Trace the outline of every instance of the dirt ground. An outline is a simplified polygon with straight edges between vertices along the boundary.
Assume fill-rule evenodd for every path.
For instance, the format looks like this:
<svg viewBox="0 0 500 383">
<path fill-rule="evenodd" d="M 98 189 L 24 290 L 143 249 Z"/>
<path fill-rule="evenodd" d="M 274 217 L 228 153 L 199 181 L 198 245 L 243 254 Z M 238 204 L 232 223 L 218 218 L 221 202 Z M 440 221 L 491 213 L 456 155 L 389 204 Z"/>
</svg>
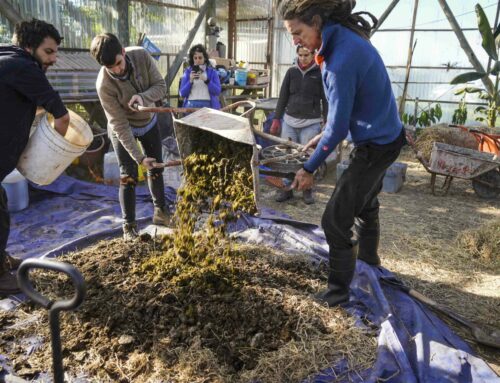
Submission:
<svg viewBox="0 0 500 383">
<path fill-rule="evenodd" d="M 448 196 L 433 196 L 430 187 L 430 176 L 407 147 L 397 160 L 408 165 L 406 180 L 401 191 L 395 194 L 381 193 L 379 199 L 381 204 L 380 217 L 382 230 L 381 234 L 380 253 L 383 266 L 397 275 L 410 286 L 479 324 L 488 324 L 500 329 L 500 254 L 494 254 L 490 261 L 472 257 L 459 246 L 458 239 L 465 230 L 478 228 L 487 223 L 500 220 L 500 199 L 492 200 L 484 200 L 475 195 L 470 181 L 454 178 Z M 333 191 L 335 182 L 335 171 L 332 166 L 327 171 L 326 177 L 317 184 L 315 194 L 317 202 L 310 206 L 304 204 L 299 193 L 296 193 L 293 200 L 282 203 L 274 203 L 274 189 L 268 186 L 263 186 L 263 197 L 264 205 L 284 212 L 296 219 L 320 224 L 323 210 Z M 469 342 L 482 358 L 488 362 L 499 375 L 500 373 L 500 352 L 473 343 L 468 332 L 453 322 L 446 320 L 457 332 Z M 436 185 L 440 186 L 443 180 L 438 178 Z"/>
<path fill-rule="evenodd" d="M 326 284 L 326 267 L 314 268 L 306 257 L 284 254 L 246 245 L 235 245 L 232 265 L 215 270 L 201 267 L 189 278 L 177 283 L 167 279 L 151 280 L 144 273 L 144 262 L 164 251 L 164 243 L 157 240 L 147 240 L 132 244 L 117 239 L 100 243 L 79 252 L 73 252 L 59 258 L 76 266 L 87 282 L 87 297 L 78 311 L 61 314 L 61 334 L 65 369 L 70 373 L 69 381 L 111 382 L 230 383 L 257 381 L 266 382 L 297 382 L 343 359 L 349 364 L 347 374 L 357 374 L 373 364 L 376 352 L 376 332 L 371 326 L 361 330 L 343 308 L 330 309 L 317 303 L 310 297 Z M 0 342 L 0 355 L 6 355 L 17 376 L 31 380 L 50 368 L 51 354 L 49 328 L 46 311 L 30 304 L 23 304 L 16 311 L 0 312 L 0 326 L 3 330 Z M 52 298 L 72 295 L 73 289 L 65 277 L 48 272 L 34 273 L 35 289 Z"/>
<path fill-rule="evenodd" d="M 270 252 L 265 254 L 250 247 L 238 249 L 239 258 L 234 268 L 217 275 L 200 274 L 188 285 L 170 286 L 167 281 L 148 282 L 140 270 L 144 259 L 162 250 L 162 242 L 146 241 L 137 246 L 130 246 L 117 239 L 99 243 L 88 249 L 66 255 L 84 274 L 89 286 L 87 300 L 78 312 L 61 316 L 62 332 L 65 343 L 64 363 L 73 374 L 90 377 L 101 382 L 143 382 L 165 380 L 176 382 L 237 382 L 265 376 L 269 382 L 298 381 L 332 361 L 347 357 L 352 371 L 359 371 L 373 362 L 376 339 L 373 333 L 361 331 L 352 325 L 352 319 L 341 309 L 327 310 L 309 298 L 325 284 L 326 270 L 310 268 L 306 260 Z M 404 152 L 399 160 L 408 164 L 406 183 L 398 194 L 380 194 L 382 234 L 380 250 L 383 265 L 412 287 L 478 323 L 500 327 L 500 254 L 494 254 L 490 260 L 473 257 L 460 247 L 458 240 L 464 232 L 500 219 L 500 200 L 488 201 L 478 198 L 473 192 L 470 181 L 454 180 L 448 196 L 432 196 L 429 185 L 430 176 L 409 152 Z M 0 340 L 0 353 L 13 357 L 16 374 L 30 379 L 48 368 L 51 357 L 46 312 L 30 306 L 24 306 L 13 313 L 0 313 L 0 327 L 9 329 Z M 278 204 L 273 201 L 275 189 L 262 185 L 262 198 L 266 206 L 285 212 L 296 219 L 319 224 L 324 207 L 334 188 L 335 172 L 332 166 L 316 187 L 317 204 L 307 207 L 297 195 L 292 201 Z M 500 352 L 474 344 L 467 330 L 447 320 L 450 325 L 469 342 L 479 355 L 500 374 Z M 49 274 L 41 274 L 39 288 L 45 291 L 71 291 L 66 281 Z"/>
</svg>

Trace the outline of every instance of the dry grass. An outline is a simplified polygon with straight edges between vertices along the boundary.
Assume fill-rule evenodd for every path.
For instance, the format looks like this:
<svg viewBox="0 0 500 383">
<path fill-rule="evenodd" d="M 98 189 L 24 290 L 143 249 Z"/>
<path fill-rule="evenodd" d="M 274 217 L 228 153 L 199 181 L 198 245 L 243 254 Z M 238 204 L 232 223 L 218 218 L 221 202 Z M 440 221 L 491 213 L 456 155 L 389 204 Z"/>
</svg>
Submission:
<svg viewBox="0 0 500 383">
<path fill-rule="evenodd" d="M 500 270 L 498 244 L 498 223 L 500 219 L 500 200 L 483 200 L 476 196 L 469 180 L 454 180 L 447 196 L 433 196 L 430 189 L 430 176 L 407 147 L 398 158 L 408 165 L 407 177 L 402 190 L 396 194 L 381 193 L 379 197 L 381 206 L 380 217 L 382 226 L 380 252 L 383 266 L 397 275 L 407 284 L 442 304 L 479 324 L 486 324 L 500 328 Z M 286 204 L 273 202 L 274 189 L 264 187 L 263 194 L 267 206 L 285 212 L 295 218 L 319 225 L 324 208 L 334 188 L 335 173 L 332 166 L 326 178 L 315 187 L 316 205 L 306 206 L 298 196 Z M 476 345 L 466 329 L 450 322 L 453 329 L 468 341 L 480 356 L 492 365 L 496 372 L 500 374 L 500 352 Z M 461 244 L 468 236 L 470 245 L 468 250 Z"/>
<path fill-rule="evenodd" d="M 462 147 L 472 149 L 477 149 L 478 145 L 476 140 L 472 134 L 466 132 L 456 128 L 451 128 L 441 125 L 437 125 L 423 129 L 416 140 L 415 145 L 418 151 L 422 153 L 423 157 L 429 161 L 434 142 L 439 142 Z"/>
<path fill-rule="evenodd" d="M 500 220 L 496 220 L 491 222 L 487 223 L 476 229 L 472 229 L 462 232 L 458 239 L 458 244 L 472 256 L 480 258 L 483 262 L 490 263 L 500 269 Z"/>
</svg>

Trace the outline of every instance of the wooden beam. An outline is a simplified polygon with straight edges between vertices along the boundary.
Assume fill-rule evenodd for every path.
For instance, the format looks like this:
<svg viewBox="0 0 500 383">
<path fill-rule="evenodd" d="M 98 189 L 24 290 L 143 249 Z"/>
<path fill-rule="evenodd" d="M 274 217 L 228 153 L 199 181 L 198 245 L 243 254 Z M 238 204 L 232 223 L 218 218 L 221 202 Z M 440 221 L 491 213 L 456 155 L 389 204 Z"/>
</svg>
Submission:
<svg viewBox="0 0 500 383">
<path fill-rule="evenodd" d="M 373 35 L 380 27 L 391 13 L 392 11 L 395 7 L 398 4 L 399 0 L 393 0 L 386 10 L 380 17 L 378 20 L 378 22 L 374 29 L 372 31 L 370 36 L 374 36 Z"/>
<path fill-rule="evenodd" d="M 117 0 L 117 11 L 119 16 L 118 19 L 118 36 L 121 43 L 124 47 L 129 46 L 130 42 L 129 23 L 129 0 Z"/>
<path fill-rule="evenodd" d="M 267 65 L 264 67 L 269 69 L 270 76 L 272 76 L 274 59 L 274 28 L 275 24 L 276 6 L 276 1 L 272 0 L 272 17 L 269 18 L 268 23 L 268 38 L 266 59 Z M 269 87 L 266 91 L 267 97 L 271 97 L 272 93 L 272 81 L 269 82 Z"/>
<path fill-rule="evenodd" d="M 173 4 L 165 3 L 160 1 L 154 0 L 131 0 L 129 1 L 133 1 L 150 5 L 161 6 L 168 8 L 180 9 L 192 11 L 198 11 L 198 8 L 194 7 L 185 6 Z"/>
<path fill-rule="evenodd" d="M 23 19 L 19 12 L 6 0 L 0 0 L 0 13 L 4 15 L 9 21 L 12 25 L 13 26 L 17 23 L 23 20 Z"/>
<path fill-rule="evenodd" d="M 236 53 L 236 22 L 237 4 L 237 0 L 229 0 L 228 3 L 228 58 L 235 59 Z"/>
<path fill-rule="evenodd" d="M 411 70 L 411 66 L 414 50 L 415 49 L 414 38 L 415 29 L 417 13 L 418 13 L 419 0 L 414 0 L 414 8 L 412 20 L 412 30 L 410 35 L 410 39 L 408 51 L 407 64 L 405 82 L 402 95 L 400 101 L 399 107 L 399 111 L 400 117 L 403 115 L 404 111 L 405 104 L 407 92 L 409 78 Z"/>
<path fill-rule="evenodd" d="M 460 27 L 446 1 L 447 0 L 438 0 L 439 3 L 453 30 L 459 41 L 460 45 L 466 54 L 470 62 L 474 68 L 478 72 L 485 72 L 484 68 L 473 51 Z M 485 75 L 482 79 L 483 84 L 490 93 L 494 93 L 494 85 L 489 77 Z"/>
<path fill-rule="evenodd" d="M 196 19 L 193 28 L 189 32 L 187 37 L 179 52 L 177 54 L 171 66 L 168 70 L 166 78 L 165 77 L 168 89 L 172 84 L 174 79 L 182 64 L 183 59 L 187 54 L 190 47 L 198 30 L 204 19 L 207 12 L 210 0 L 205 0 L 204 4 L 200 7 L 198 15 Z"/>
</svg>

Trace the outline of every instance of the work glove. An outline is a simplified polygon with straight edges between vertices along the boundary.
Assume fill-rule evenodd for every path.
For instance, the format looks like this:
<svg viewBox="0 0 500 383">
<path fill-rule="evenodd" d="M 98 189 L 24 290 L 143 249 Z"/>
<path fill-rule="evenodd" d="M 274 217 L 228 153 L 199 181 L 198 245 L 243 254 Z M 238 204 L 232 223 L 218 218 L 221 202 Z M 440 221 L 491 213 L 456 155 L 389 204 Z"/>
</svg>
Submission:
<svg viewBox="0 0 500 383">
<path fill-rule="evenodd" d="M 281 128 L 281 121 L 278 119 L 273 119 L 272 124 L 270 128 L 270 132 L 272 135 L 279 136 Z"/>
</svg>

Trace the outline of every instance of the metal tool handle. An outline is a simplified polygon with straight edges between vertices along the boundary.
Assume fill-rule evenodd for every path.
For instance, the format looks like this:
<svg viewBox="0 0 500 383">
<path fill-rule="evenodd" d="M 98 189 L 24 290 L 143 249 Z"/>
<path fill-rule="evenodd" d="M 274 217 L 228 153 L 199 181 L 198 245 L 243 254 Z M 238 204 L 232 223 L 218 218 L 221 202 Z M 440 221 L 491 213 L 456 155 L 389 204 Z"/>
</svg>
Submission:
<svg viewBox="0 0 500 383">
<path fill-rule="evenodd" d="M 250 108 L 240 115 L 242 117 L 246 117 L 252 113 L 253 113 L 256 107 L 256 103 L 252 101 L 246 100 L 244 100 L 228 105 L 221 109 L 221 111 L 225 112 L 229 112 L 232 110 L 242 106 L 248 106 L 246 107 Z"/>
<path fill-rule="evenodd" d="M 59 312 L 63 310 L 67 311 L 76 309 L 84 300 L 86 292 L 86 288 L 84 280 L 80 272 L 73 266 L 67 263 L 60 262 L 44 259 L 28 259 L 21 264 L 18 270 L 17 275 L 18 283 L 21 289 L 30 299 L 49 310 L 49 319 L 51 334 L 51 341 L 53 361 L 53 365 L 54 383 L 64 383 L 64 373 L 62 352 L 60 335 Z M 34 288 L 29 277 L 29 271 L 32 269 L 39 269 L 50 270 L 63 273 L 69 276 L 75 288 L 75 294 L 72 299 L 56 301 L 50 300 L 39 293 Z"/>
<path fill-rule="evenodd" d="M 19 286 L 24 293 L 32 300 L 45 308 L 57 311 L 66 310 L 74 310 L 83 302 L 86 292 L 86 287 L 84 279 L 80 272 L 73 266 L 67 263 L 44 259 L 29 259 L 22 262 L 17 273 L 17 278 Z M 35 290 L 29 277 L 29 271 L 32 269 L 39 269 L 50 270 L 64 273 L 70 277 L 75 288 L 75 293 L 74 298 L 57 301 L 52 301 L 45 297 Z"/>
</svg>

